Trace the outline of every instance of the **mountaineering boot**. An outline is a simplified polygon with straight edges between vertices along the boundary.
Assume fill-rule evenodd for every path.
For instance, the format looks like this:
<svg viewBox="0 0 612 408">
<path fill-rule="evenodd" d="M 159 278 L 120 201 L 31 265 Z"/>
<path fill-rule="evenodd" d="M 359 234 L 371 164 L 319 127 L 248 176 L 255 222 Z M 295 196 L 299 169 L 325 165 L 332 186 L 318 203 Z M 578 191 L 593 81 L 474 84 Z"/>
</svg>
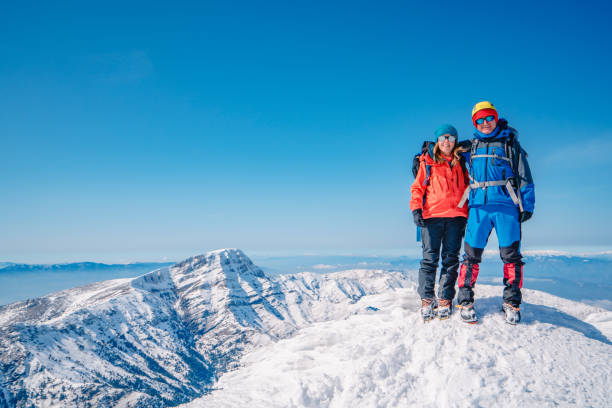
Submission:
<svg viewBox="0 0 612 408">
<path fill-rule="evenodd" d="M 436 314 L 435 310 L 436 306 L 436 302 L 434 298 L 430 298 L 426 299 L 422 299 L 422 301 L 421 314 L 424 322 L 430 321 L 434 318 Z"/>
<path fill-rule="evenodd" d="M 437 310 L 437 314 L 440 320 L 444 320 L 449 319 L 449 318 L 452 313 L 452 300 L 446 299 L 441 299 L 438 306 Z"/>
<path fill-rule="evenodd" d="M 503 303 L 502 308 L 503 313 L 504 311 L 506 323 L 513 325 L 515 325 L 520 322 L 521 318 L 520 309 L 520 307 L 515 307 L 510 304 L 506 303 Z"/>
<path fill-rule="evenodd" d="M 473 303 L 468 303 L 470 304 L 458 304 L 457 306 L 460 310 L 460 316 L 463 321 L 470 324 L 474 324 L 478 322 L 478 318 L 474 310 Z"/>
</svg>

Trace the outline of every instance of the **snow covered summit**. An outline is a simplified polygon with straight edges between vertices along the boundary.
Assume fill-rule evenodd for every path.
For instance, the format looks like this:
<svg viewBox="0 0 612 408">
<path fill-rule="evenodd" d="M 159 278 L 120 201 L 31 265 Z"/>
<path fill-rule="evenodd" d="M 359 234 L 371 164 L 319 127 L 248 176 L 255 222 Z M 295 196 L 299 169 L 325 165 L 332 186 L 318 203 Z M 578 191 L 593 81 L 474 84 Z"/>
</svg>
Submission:
<svg viewBox="0 0 612 408">
<path fill-rule="evenodd" d="M 354 306 L 369 306 L 374 312 L 353 314 L 345 318 L 312 324 L 291 337 L 259 348 L 243 356 L 239 368 L 222 376 L 209 395 L 186 404 L 185 408 L 217 407 L 224 408 L 248 406 L 256 408 L 315 407 L 381 407 L 555 407 L 560 406 L 609 407 L 612 400 L 612 312 L 526 289 L 522 323 L 516 326 L 506 324 L 500 309 L 501 286 L 478 285 L 476 305 L 482 322 L 475 326 L 465 324 L 456 316 L 448 320 L 423 323 L 418 312 L 418 297 L 413 287 L 362 297 Z"/>
<path fill-rule="evenodd" d="M 51 406 L 135 406 L 150 407 L 175 405 L 206 394 L 214 382 L 222 373 L 235 367 L 240 357 L 250 351 L 293 335 L 300 329 L 315 322 L 342 318 L 357 312 L 355 303 L 365 296 L 412 285 L 405 275 L 398 272 L 372 271 L 354 271 L 323 276 L 305 273 L 272 278 L 267 276 L 240 250 L 227 248 L 191 258 L 170 267 L 157 270 L 137 278 L 105 281 L 56 293 L 39 298 L 0 307 L 0 407 Z"/>
</svg>

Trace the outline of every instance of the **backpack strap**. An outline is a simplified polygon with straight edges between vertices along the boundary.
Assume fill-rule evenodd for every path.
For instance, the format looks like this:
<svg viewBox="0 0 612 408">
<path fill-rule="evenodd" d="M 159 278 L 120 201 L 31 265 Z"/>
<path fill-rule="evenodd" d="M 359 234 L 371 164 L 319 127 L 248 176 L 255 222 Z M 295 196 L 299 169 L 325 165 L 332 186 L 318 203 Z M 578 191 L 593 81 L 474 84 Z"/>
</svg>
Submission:
<svg viewBox="0 0 612 408">
<path fill-rule="evenodd" d="M 493 154 L 475 154 L 479 141 L 480 140 L 476 140 L 476 143 L 472 142 L 472 148 L 470 156 L 470 167 L 473 171 L 472 158 L 477 157 L 475 158 L 487 157 L 495 159 L 504 160 L 509 162 L 514 175 L 514 177 L 503 180 L 480 182 L 476 181 L 470 173 L 469 177 L 471 182 L 466 188 L 462 197 L 458 204 L 458 208 L 462 208 L 467 200 L 472 189 L 492 187 L 493 186 L 505 186 L 514 204 L 519 206 L 521 212 L 523 211 L 522 200 L 517 182 L 516 167 L 514 161 L 516 155 L 511 153 L 511 149 L 515 147 L 514 140 L 515 136 L 514 132 L 511 132 L 509 137 L 504 141 L 504 151 L 507 157 L 503 157 Z M 512 180 L 517 186 L 516 191 L 512 184 Z"/>
<path fill-rule="evenodd" d="M 524 211 L 523 207 L 517 168 L 520 151 L 517 151 L 517 146 L 519 150 L 520 148 L 515 141 L 518 139 L 518 131 L 510 126 L 510 134 L 505 144 L 505 151 L 507 156 L 511 159 L 510 164 L 514 176 L 512 179 L 515 189 L 511 184 L 507 189 L 515 204 L 519 206 L 520 212 Z"/>
<path fill-rule="evenodd" d="M 507 157 L 503 157 L 495 154 L 478 154 L 480 155 L 475 155 L 471 157 L 480 158 L 492 158 L 493 160 L 497 159 L 499 160 L 503 160 L 511 162 L 511 159 Z"/>
<path fill-rule="evenodd" d="M 479 142 L 479 138 L 478 140 L 477 138 L 475 143 L 474 140 L 472 140 L 470 156 L 470 168 L 472 168 L 472 159 L 476 153 Z"/>
<path fill-rule="evenodd" d="M 420 167 L 420 160 L 422 155 L 428 153 L 431 142 L 427 141 L 424 141 L 420 152 L 415 154 L 413 158 L 412 167 L 412 172 L 414 177 L 416 178 Z"/>
<path fill-rule="evenodd" d="M 513 154 L 512 150 L 514 146 L 515 134 L 511 130 L 509 137 L 505 140 L 504 145 L 504 150 L 506 155 L 510 162 L 513 172 L 515 172 L 515 166 L 513 162 L 510 158 L 514 158 L 515 155 Z"/>
<path fill-rule="evenodd" d="M 458 208 L 462 208 L 469 196 L 469 194 L 472 189 L 492 187 L 493 186 L 505 186 L 514 204 L 519 206 L 522 213 L 523 209 L 522 202 L 520 195 L 520 191 L 516 192 L 511 182 L 512 179 L 508 179 L 504 180 L 493 181 L 479 182 L 472 182 L 466 189 L 458 204 Z"/>
<path fill-rule="evenodd" d="M 429 164 L 425 163 L 426 173 L 426 177 L 423 183 L 424 188 L 425 187 L 429 185 L 429 181 L 431 172 L 431 167 Z"/>
<path fill-rule="evenodd" d="M 426 177 L 423 183 L 423 186 L 426 187 L 431 183 L 429 183 L 431 171 L 431 167 L 429 164 L 425 163 L 426 173 Z M 423 195 L 423 200 L 422 204 L 423 208 L 424 208 L 426 200 L 426 189 Z"/>
</svg>

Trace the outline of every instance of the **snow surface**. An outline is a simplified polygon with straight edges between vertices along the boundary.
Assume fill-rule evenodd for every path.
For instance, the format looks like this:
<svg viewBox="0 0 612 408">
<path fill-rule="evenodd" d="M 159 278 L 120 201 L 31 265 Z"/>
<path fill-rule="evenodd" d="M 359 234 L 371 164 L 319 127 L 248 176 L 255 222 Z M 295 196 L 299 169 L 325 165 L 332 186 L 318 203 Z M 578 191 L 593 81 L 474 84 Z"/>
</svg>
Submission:
<svg viewBox="0 0 612 408">
<path fill-rule="evenodd" d="M 612 313 L 536 291 L 524 290 L 523 322 L 515 327 L 506 324 L 500 311 L 501 287 L 481 285 L 476 288 L 476 307 L 482 321 L 477 325 L 467 325 L 454 316 L 450 320 L 422 323 L 418 313 L 418 296 L 413 288 L 402 288 L 362 298 L 354 305 L 360 312 L 347 318 L 312 324 L 292 337 L 263 347 L 244 356 L 240 362 L 241 368 L 226 374 L 216 383 L 212 393 L 182 407 L 398 407 L 402 406 L 441 407 L 503 406 L 508 407 L 588 406 L 609 407 L 612 401 Z"/>
<path fill-rule="evenodd" d="M 292 407 L 501 406 L 610 406 L 612 385 L 612 312 L 531 290 L 524 290 L 523 323 L 515 327 L 504 324 L 500 311 L 501 286 L 479 285 L 476 289 L 481 324 L 469 327 L 456 319 L 421 323 L 413 273 L 382 270 L 352 270 L 323 274 L 307 272 L 269 277 L 240 250 L 229 249 L 210 252 L 136 278 L 106 281 L 0 307 L 0 407 L 162 407 L 188 403 L 188 407 Z"/>
</svg>

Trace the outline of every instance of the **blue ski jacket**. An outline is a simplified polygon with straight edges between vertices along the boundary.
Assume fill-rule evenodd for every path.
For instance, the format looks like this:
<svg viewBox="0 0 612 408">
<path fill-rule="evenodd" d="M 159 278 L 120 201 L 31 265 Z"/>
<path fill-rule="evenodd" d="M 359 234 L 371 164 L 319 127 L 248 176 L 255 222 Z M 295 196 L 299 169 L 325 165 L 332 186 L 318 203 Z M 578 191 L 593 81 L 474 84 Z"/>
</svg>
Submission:
<svg viewBox="0 0 612 408">
<path fill-rule="evenodd" d="M 491 134 L 486 135 L 476 131 L 472 140 L 463 142 L 459 145 L 468 150 L 463 154 L 469 174 L 472 186 L 489 182 L 499 182 L 498 185 L 472 188 L 469 193 L 469 206 L 474 207 L 489 204 L 497 204 L 517 207 L 517 205 L 509 193 L 506 185 L 500 183 L 508 180 L 513 187 L 514 193 L 522 202 L 523 211 L 528 211 L 533 213 L 535 205 L 535 192 L 533 180 L 527 159 L 527 154 L 521 147 L 518 141 L 518 132 L 507 125 L 507 121 L 500 119 L 496 128 Z"/>
</svg>

